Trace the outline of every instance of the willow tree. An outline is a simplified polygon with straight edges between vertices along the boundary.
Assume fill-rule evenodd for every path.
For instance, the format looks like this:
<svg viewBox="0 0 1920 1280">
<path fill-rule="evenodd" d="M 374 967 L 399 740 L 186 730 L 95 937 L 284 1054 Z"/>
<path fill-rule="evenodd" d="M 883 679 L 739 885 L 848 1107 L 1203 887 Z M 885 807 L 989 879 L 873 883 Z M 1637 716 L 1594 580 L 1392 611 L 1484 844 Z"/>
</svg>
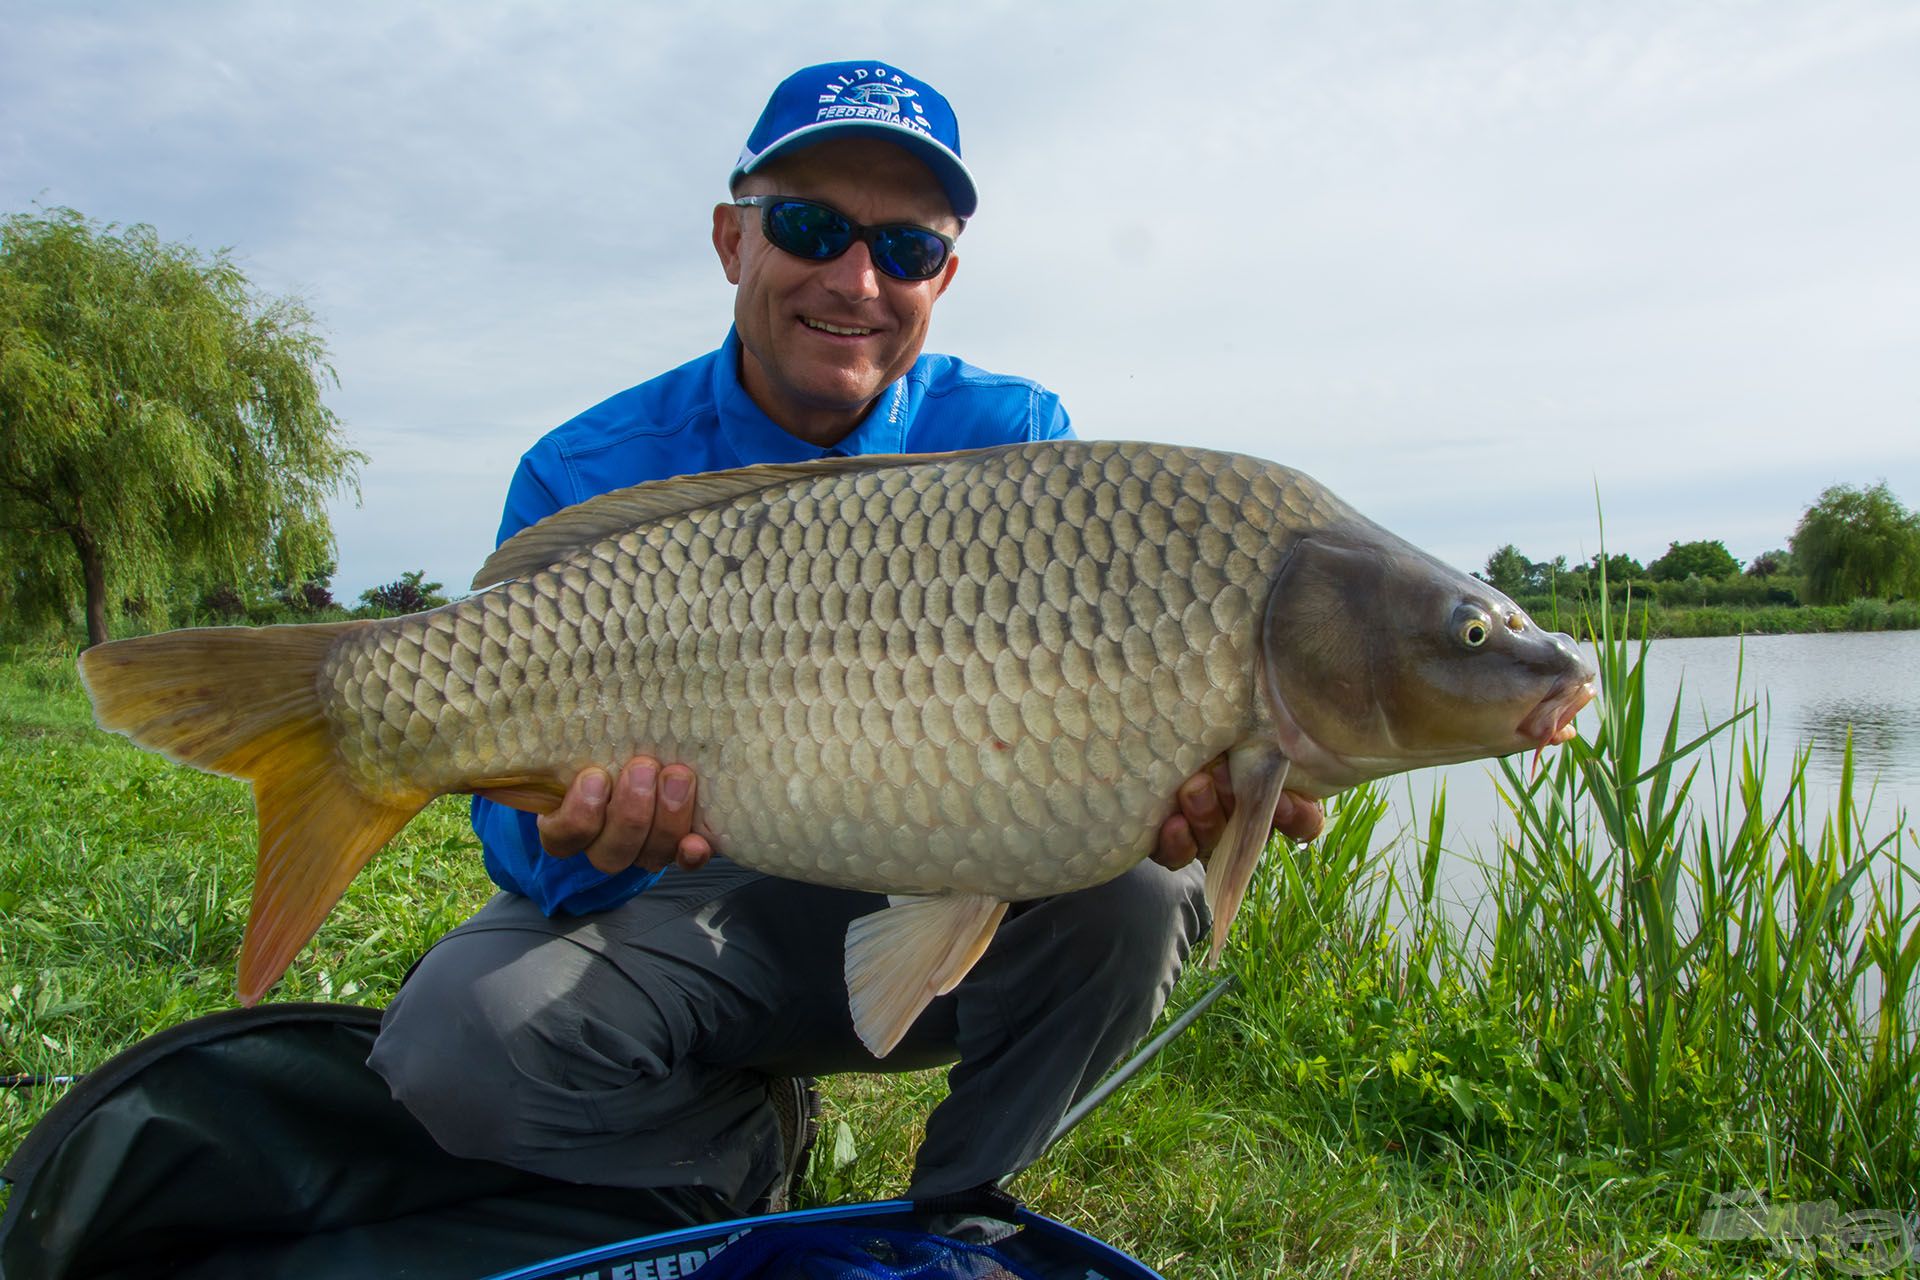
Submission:
<svg viewBox="0 0 1920 1280">
<path fill-rule="evenodd" d="M 1908 510 L 1883 481 L 1867 489 L 1843 484 L 1828 487 L 1806 511 L 1790 540 L 1793 561 L 1805 577 L 1808 597 L 1812 603 L 1843 603 L 1860 597 L 1920 597 L 1920 516 Z"/>
<path fill-rule="evenodd" d="M 321 392 L 334 378 L 313 315 L 298 299 L 258 295 L 225 250 L 206 256 L 190 247 L 163 242 L 150 227 L 97 225 L 70 209 L 0 219 L 0 556 L 0 608 L 27 619 L 68 614 L 81 603 L 90 645 L 106 640 L 110 615 L 126 600 L 158 600 L 184 573 L 233 582 L 301 581 L 331 558 L 333 537 L 323 506 L 327 497 L 355 483 L 361 455 L 350 449 Z"/>
</svg>

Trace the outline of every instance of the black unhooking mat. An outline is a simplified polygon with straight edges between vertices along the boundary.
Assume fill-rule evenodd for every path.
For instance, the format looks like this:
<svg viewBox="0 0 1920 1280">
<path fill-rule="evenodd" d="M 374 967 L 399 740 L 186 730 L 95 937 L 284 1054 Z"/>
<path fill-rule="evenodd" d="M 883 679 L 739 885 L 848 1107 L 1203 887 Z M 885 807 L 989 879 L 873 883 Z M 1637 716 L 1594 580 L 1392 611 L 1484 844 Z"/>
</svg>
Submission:
<svg viewBox="0 0 1920 1280">
<path fill-rule="evenodd" d="M 571 1184 L 442 1152 L 364 1064 L 380 1020 L 378 1010 L 327 1004 L 280 1004 L 208 1015 L 143 1040 L 88 1075 L 50 1110 L 0 1172 L 13 1190 L 0 1226 L 0 1280 L 148 1280 L 163 1275 L 201 1280 L 354 1277 L 482 1277 L 562 1253 L 724 1217 L 720 1204 L 698 1191 L 649 1192 Z"/>
</svg>

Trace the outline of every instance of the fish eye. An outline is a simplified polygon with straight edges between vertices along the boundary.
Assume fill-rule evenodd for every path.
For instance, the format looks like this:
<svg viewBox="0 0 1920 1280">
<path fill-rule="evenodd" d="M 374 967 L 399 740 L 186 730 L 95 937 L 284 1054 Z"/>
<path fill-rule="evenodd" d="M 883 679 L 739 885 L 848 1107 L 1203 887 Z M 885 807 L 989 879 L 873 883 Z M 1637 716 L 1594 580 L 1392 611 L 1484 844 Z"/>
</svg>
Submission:
<svg viewBox="0 0 1920 1280">
<path fill-rule="evenodd" d="M 1463 604 L 1455 610 L 1452 626 L 1453 635 L 1462 646 L 1471 649 L 1478 649 L 1486 643 L 1492 633 L 1492 620 L 1485 610 L 1473 605 Z"/>
</svg>

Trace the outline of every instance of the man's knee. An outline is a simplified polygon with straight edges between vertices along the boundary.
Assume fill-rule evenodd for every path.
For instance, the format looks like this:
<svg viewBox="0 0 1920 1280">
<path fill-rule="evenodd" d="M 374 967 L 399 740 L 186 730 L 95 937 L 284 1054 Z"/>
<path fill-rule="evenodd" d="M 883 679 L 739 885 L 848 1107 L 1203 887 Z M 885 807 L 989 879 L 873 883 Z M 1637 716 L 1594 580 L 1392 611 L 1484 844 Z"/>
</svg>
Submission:
<svg viewBox="0 0 1920 1280">
<path fill-rule="evenodd" d="M 487 931 L 450 937 L 429 953 L 388 1008 L 368 1064 L 386 1080 L 393 1094 L 447 1150 L 459 1155 L 516 1162 L 516 1153 L 540 1133 L 571 1127 L 572 1098 L 614 1087 L 633 1077 L 640 1055 L 629 1044 L 612 1055 L 596 1041 L 577 997 L 608 964 L 598 956 L 564 941 L 508 931 Z"/>
</svg>

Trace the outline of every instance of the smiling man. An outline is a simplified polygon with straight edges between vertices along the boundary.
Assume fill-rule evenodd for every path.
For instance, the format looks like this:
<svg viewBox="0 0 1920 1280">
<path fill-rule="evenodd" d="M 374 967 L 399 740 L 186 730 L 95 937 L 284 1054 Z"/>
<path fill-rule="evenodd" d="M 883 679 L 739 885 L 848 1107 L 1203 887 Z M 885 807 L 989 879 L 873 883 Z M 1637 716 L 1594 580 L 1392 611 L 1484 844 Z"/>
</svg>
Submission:
<svg viewBox="0 0 1920 1280">
<path fill-rule="evenodd" d="M 822 449 L 844 441 L 887 390 L 905 378 L 919 358 L 935 304 L 959 268 L 951 246 L 962 225 L 924 162 L 888 139 L 851 137 L 823 141 L 739 177 L 737 203 L 715 207 L 713 241 L 730 281 L 736 285 L 735 328 L 740 345 L 739 380 L 748 397 L 785 430 Z M 882 224 L 859 249 L 816 261 L 840 245 L 849 222 Z M 1049 396 L 1050 421 L 1025 424 L 1049 435 L 1064 433 L 1065 419 Z"/>
<path fill-rule="evenodd" d="M 779 1206 L 803 1156 L 804 1077 L 849 1070 L 904 1070 L 952 1061 L 950 1096 L 930 1114 L 909 1192 L 922 1198 L 986 1184 L 1034 1160 L 1063 1112 L 1150 1027 L 1206 921 L 1196 858 L 1217 841 L 1232 804 L 1223 767 L 1189 779 L 1171 803 L 1153 860 L 1098 888 L 1012 907 L 984 957 L 955 991 L 935 1001 L 885 1060 L 876 1060 L 853 1035 L 841 960 L 846 923 L 885 904 L 878 896 L 780 880 L 739 868 L 697 831 L 698 780 L 686 766 L 643 758 L 583 771 L 558 810 L 538 818 L 476 798 L 472 817 L 500 895 L 425 956 L 390 1008 L 370 1062 L 444 1147 L 571 1181 L 664 1190 L 669 1213 L 697 1220 Z M 732 200 L 714 207 L 711 240 L 735 293 L 734 325 L 719 349 L 603 402 L 552 432 L 525 455 L 509 488 L 501 540 L 566 506 L 636 482 L 736 466 L 856 454 L 938 451 L 1066 437 L 1070 426 L 1058 398 L 1037 384 L 923 352 L 934 305 L 957 276 L 956 239 L 978 203 L 950 107 L 934 89 L 887 63 L 861 61 L 803 68 L 775 89 L 731 175 Z M 1276 822 L 1296 837 L 1318 832 L 1319 808 L 1287 799 Z"/>
</svg>

